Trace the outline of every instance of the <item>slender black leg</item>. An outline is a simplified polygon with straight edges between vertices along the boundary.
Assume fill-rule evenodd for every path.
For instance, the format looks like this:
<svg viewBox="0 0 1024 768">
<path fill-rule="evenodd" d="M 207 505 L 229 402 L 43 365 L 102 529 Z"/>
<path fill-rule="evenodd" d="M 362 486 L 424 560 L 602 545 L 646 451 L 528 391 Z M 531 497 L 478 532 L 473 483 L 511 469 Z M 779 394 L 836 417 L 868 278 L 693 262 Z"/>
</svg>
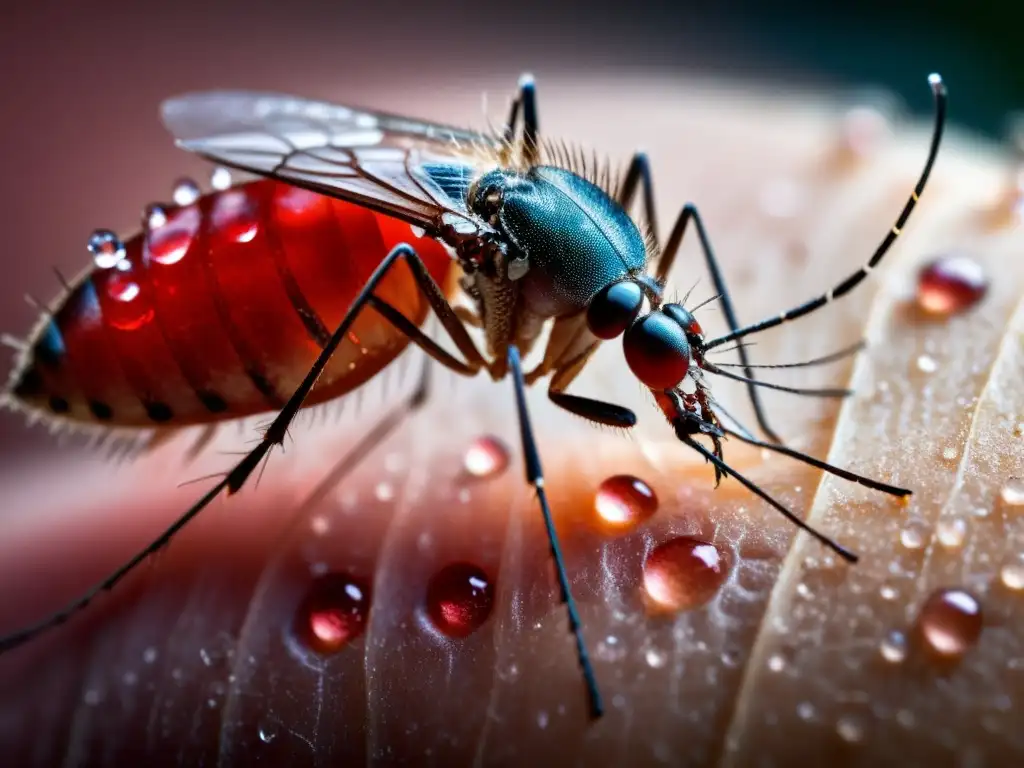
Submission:
<svg viewBox="0 0 1024 768">
<path fill-rule="evenodd" d="M 522 443 L 527 482 L 534 488 L 541 508 L 561 594 L 561 598 L 567 609 L 570 630 L 573 634 L 576 642 L 578 658 L 587 690 L 592 718 L 599 718 L 603 713 L 603 704 L 589 656 L 583 639 L 581 623 L 568 580 L 561 548 L 546 494 L 542 467 L 531 424 L 526 401 L 524 376 L 518 348 L 513 344 L 508 347 L 508 366 L 513 378 Z"/>
<path fill-rule="evenodd" d="M 275 445 L 282 445 L 289 426 L 332 356 L 360 312 L 367 304 L 380 281 L 398 260 L 405 259 L 415 275 L 427 274 L 428 282 L 440 294 L 439 290 L 414 250 L 408 244 L 399 244 L 387 255 L 364 285 L 302 382 L 265 432 L 260 442 L 247 454 L 212 488 L 187 511 L 145 548 L 103 580 L 66 606 L 40 622 L 0 638 L 0 652 L 19 646 L 46 630 L 61 624 L 88 605 L 100 594 L 110 590 L 150 556 L 160 550 L 186 525 L 225 490 L 230 495 L 241 489 L 256 468 Z M 453 339 L 462 351 L 461 336 L 470 343 L 464 351 L 469 356 L 477 350 L 442 295 L 438 306 L 448 311 L 439 314 L 446 329 L 453 333 Z M 427 292 L 427 296 L 433 307 L 437 299 Z"/>
<path fill-rule="evenodd" d="M 582 369 L 598 345 L 595 344 L 573 359 L 556 369 L 549 386 L 548 397 L 558 407 L 593 422 L 608 426 L 627 429 L 636 425 L 636 416 L 631 410 L 615 404 L 570 394 L 564 391 Z"/>
<path fill-rule="evenodd" d="M 644 215 L 656 243 L 660 243 L 660 233 L 654 200 L 652 175 L 648 158 L 645 152 L 635 152 L 617 195 L 618 202 L 628 211 L 633 202 L 638 184 L 642 184 L 643 190 L 643 205 Z M 659 267 L 659 274 L 663 271 Z"/>
<path fill-rule="evenodd" d="M 741 328 L 732 328 L 730 332 L 706 343 L 705 348 L 710 349 L 733 340 L 760 332 L 811 313 L 850 292 L 865 279 L 883 258 L 902 231 L 925 187 L 936 159 L 944 128 L 946 108 L 946 89 L 941 79 L 936 73 L 928 77 L 936 105 L 934 128 L 928 155 L 923 169 L 914 189 L 894 224 L 865 265 L 825 293 L 775 316 Z"/>
<path fill-rule="evenodd" d="M 522 162 L 528 166 L 536 164 L 539 154 L 539 132 L 535 85 L 532 75 L 524 73 L 519 80 L 519 92 L 512 105 L 504 133 L 505 145 L 511 146 L 515 137 L 515 129 L 521 116 L 523 123 Z"/>
</svg>

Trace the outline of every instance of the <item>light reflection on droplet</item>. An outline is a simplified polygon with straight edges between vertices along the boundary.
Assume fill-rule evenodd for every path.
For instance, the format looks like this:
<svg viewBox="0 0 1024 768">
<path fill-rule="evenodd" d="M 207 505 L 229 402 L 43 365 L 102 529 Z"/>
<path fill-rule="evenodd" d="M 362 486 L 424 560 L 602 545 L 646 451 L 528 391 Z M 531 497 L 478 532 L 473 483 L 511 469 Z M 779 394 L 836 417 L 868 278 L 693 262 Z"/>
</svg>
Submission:
<svg viewBox="0 0 1024 768">
<path fill-rule="evenodd" d="M 938 368 L 937 362 L 931 357 L 927 355 L 919 355 L 916 362 L 918 370 L 927 373 L 934 373 Z"/>
<path fill-rule="evenodd" d="M 778 673 L 784 670 L 786 666 L 785 658 L 780 654 L 774 654 L 769 657 L 767 664 L 770 671 Z"/>
<path fill-rule="evenodd" d="M 882 641 L 880 645 L 880 653 L 885 660 L 891 663 L 900 663 L 905 659 L 907 650 L 906 638 L 902 633 L 894 630 L 887 635 Z"/>
<path fill-rule="evenodd" d="M 658 648 L 650 648 L 645 651 L 645 662 L 652 668 L 658 669 L 664 667 L 667 662 L 668 654 Z"/>
<path fill-rule="evenodd" d="M 157 660 L 158 656 L 158 652 L 156 648 L 152 646 L 146 648 L 143 652 L 142 657 L 144 663 L 149 664 L 153 664 Z"/>
<path fill-rule="evenodd" d="M 336 653 L 364 631 L 370 607 L 369 586 L 344 573 L 330 573 L 318 578 L 311 586 L 296 613 L 293 626 L 295 634 L 303 644 L 322 654 Z"/>
<path fill-rule="evenodd" d="M 278 731 L 278 724 L 270 720 L 263 720 L 258 727 L 258 735 L 261 741 L 268 744 L 272 742 L 276 738 Z"/>
<path fill-rule="evenodd" d="M 90 235 L 87 246 L 93 257 L 95 266 L 99 269 L 112 269 L 125 258 L 125 246 L 112 230 L 102 229 L 97 229 Z"/>
<path fill-rule="evenodd" d="M 232 178 L 230 170 L 224 167 L 217 167 L 212 171 L 210 179 L 210 185 L 214 190 L 221 191 L 228 189 L 232 183 Z"/>
<path fill-rule="evenodd" d="M 1000 493 L 1002 499 L 1007 505 L 1016 506 L 1024 505 L 1024 480 L 1016 477 L 1010 477 L 1002 487 Z"/>
<path fill-rule="evenodd" d="M 844 716 L 839 718 L 836 724 L 836 730 L 839 736 L 845 741 L 851 743 L 859 742 L 863 737 L 863 726 L 859 720 L 851 716 Z"/>
<path fill-rule="evenodd" d="M 908 521 L 900 533 L 900 539 L 901 543 L 905 548 L 913 550 L 920 549 L 925 543 L 928 537 L 929 531 L 929 527 L 925 521 L 921 519 L 913 519 Z"/>
<path fill-rule="evenodd" d="M 1000 579 L 1003 585 L 1009 589 L 1015 591 L 1020 591 L 1024 590 L 1024 553 L 1017 553 L 1010 560 L 1003 564 L 1000 570 Z"/>
<path fill-rule="evenodd" d="M 181 178 L 174 183 L 172 197 L 175 204 L 179 206 L 185 206 L 190 205 L 196 201 L 201 195 L 201 191 L 194 180 L 187 178 Z"/>
<path fill-rule="evenodd" d="M 479 566 L 464 562 L 456 562 L 443 567 L 429 581 L 426 597 L 426 612 L 436 629 L 449 637 L 460 638 L 467 637 L 483 625 L 491 614 L 494 602 L 494 586 L 488 575 Z"/>
<path fill-rule="evenodd" d="M 489 478 L 500 474 L 506 469 L 509 463 L 509 448 L 499 439 L 492 436 L 480 436 L 470 445 L 463 458 L 463 464 L 467 473 L 478 478 Z"/>
<path fill-rule="evenodd" d="M 936 538 L 942 546 L 948 549 L 954 549 L 958 548 L 963 544 L 966 534 L 966 522 L 961 518 L 955 517 L 953 518 L 944 518 L 939 520 L 936 526 Z"/>
<path fill-rule="evenodd" d="M 936 259 L 924 265 L 919 271 L 917 281 L 917 303 L 920 308 L 930 314 L 944 317 L 965 311 L 982 299 L 987 291 L 989 283 L 988 277 L 980 264 L 963 254 L 950 254 Z"/>
<path fill-rule="evenodd" d="M 622 529 L 634 527 L 654 515 L 658 507 L 658 499 L 654 492 L 644 481 L 630 475 L 615 475 L 602 481 L 595 496 L 594 508 L 601 522 L 615 529 Z"/>
<path fill-rule="evenodd" d="M 926 601 L 919 614 L 918 621 L 921 632 L 928 646 L 939 655 L 949 658 L 958 658 L 966 653 L 979 639 L 982 629 L 983 619 L 980 605 L 974 596 L 960 589 L 942 589 L 933 593 Z"/>
<path fill-rule="evenodd" d="M 692 537 L 683 536 L 671 539 L 657 546 L 649 554 L 643 566 L 644 589 L 654 608 L 672 610 L 683 610 L 704 604 L 715 596 L 728 575 L 728 565 L 724 556 L 714 544 Z"/>
</svg>

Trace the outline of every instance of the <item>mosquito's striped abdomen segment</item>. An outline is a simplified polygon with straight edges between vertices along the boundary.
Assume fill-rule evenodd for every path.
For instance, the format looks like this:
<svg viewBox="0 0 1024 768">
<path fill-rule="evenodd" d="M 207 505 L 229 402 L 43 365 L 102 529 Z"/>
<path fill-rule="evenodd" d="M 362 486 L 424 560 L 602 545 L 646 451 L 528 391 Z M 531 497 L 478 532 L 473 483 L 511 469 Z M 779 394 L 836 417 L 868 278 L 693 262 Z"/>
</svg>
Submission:
<svg viewBox="0 0 1024 768">
<path fill-rule="evenodd" d="M 77 280 L 50 317 L 39 324 L 11 392 L 25 404 L 77 420 L 120 426 L 187 425 L 278 409 L 296 388 L 366 279 L 393 246 L 406 241 L 416 248 L 439 284 L 446 281 L 452 257 L 433 239 L 417 237 L 406 224 L 351 204 L 271 181 L 257 181 L 202 197 L 193 204 L 164 211 L 165 220 L 125 242 L 121 263 L 108 269 L 94 268 Z M 363 313 L 321 377 L 306 403 L 322 402 L 352 390 L 382 370 L 409 342 L 371 310 Z M 414 322 L 423 322 L 428 308 L 405 265 L 399 263 L 376 292 Z"/>
</svg>

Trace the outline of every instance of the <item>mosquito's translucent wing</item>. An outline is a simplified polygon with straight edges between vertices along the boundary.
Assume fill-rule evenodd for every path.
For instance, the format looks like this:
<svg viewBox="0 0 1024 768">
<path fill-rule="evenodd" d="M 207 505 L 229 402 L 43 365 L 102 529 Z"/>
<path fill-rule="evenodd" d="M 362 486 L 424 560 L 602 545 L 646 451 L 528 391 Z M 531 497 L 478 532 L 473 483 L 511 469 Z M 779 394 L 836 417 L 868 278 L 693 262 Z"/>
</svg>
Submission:
<svg viewBox="0 0 1024 768">
<path fill-rule="evenodd" d="M 396 116 L 278 94 L 247 92 L 214 91 L 183 95 L 163 102 L 162 119 L 180 146 L 222 164 L 277 179 L 327 195 L 355 202 L 436 232 L 444 219 L 464 229 L 480 223 L 466 210 L 465 195 L 483 156 L 498 149 L 498 140 L 479 133 Z"/>
</svg>

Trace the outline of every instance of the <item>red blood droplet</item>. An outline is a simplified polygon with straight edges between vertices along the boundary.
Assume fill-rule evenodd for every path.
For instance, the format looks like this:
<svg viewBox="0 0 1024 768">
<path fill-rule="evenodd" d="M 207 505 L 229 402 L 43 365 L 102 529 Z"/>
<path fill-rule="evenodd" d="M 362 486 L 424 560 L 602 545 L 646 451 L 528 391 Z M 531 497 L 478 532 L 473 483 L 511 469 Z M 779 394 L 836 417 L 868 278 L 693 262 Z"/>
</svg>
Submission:
<svg viewBox="0 0 1024 768">
<path fill-rule="evenodd" d="M 951 254 L 936 259 L 923 266 L 918 274 L 917 295 L 917 303 L 921 309 L 932 315 L 947 316 L 965 311 L 982 299 L 986 293 L 989 285 L 989 279 L 980 264 L 965 255 Z"/>
<path fill-rule="evenodd" d="M 685 536 L 669 540 L 659 545 L 648 555 L 643 572 L 644 587 L 653 607 L 664 610 L 682 610 L 700 606 L 712 599 L 724 582 L 728 573 L 728 564 L 725 557 L 718 547 L 708 542 L 692 537 Z"/>
<path fill-rule="evenodd" d="M 642 480 L 630 475 L 617 475 L 608 478 L 601 483 L 595 497 L 595 510 L 601 522 L 607 526 L 616 529 L 626 529 L 638 525 L 654 515 L 658 507 L 658 499 L 653 490 Z"/>
<path fill-rule="evenodd" d="M 294 624 L 294 632 L 304 645 L 321 654 L 334 654 L 364 632 L 370 607 L 370 592 L 368 584 L 345 573 L 330 573 L 320 577 L 311 585 L 297 611 Z"/>
<path fill-rule="evenodd" d="M 457 562 L 445 566 L 432 577 L 427 587 L 426 608 L 430 620 L 439 631 L 449 636 L 460 638 L 468 636 L 482 625 L 490 615 L 494 600 L 493 585 L 485 572 L 474 564 Z"/>
</svg>

